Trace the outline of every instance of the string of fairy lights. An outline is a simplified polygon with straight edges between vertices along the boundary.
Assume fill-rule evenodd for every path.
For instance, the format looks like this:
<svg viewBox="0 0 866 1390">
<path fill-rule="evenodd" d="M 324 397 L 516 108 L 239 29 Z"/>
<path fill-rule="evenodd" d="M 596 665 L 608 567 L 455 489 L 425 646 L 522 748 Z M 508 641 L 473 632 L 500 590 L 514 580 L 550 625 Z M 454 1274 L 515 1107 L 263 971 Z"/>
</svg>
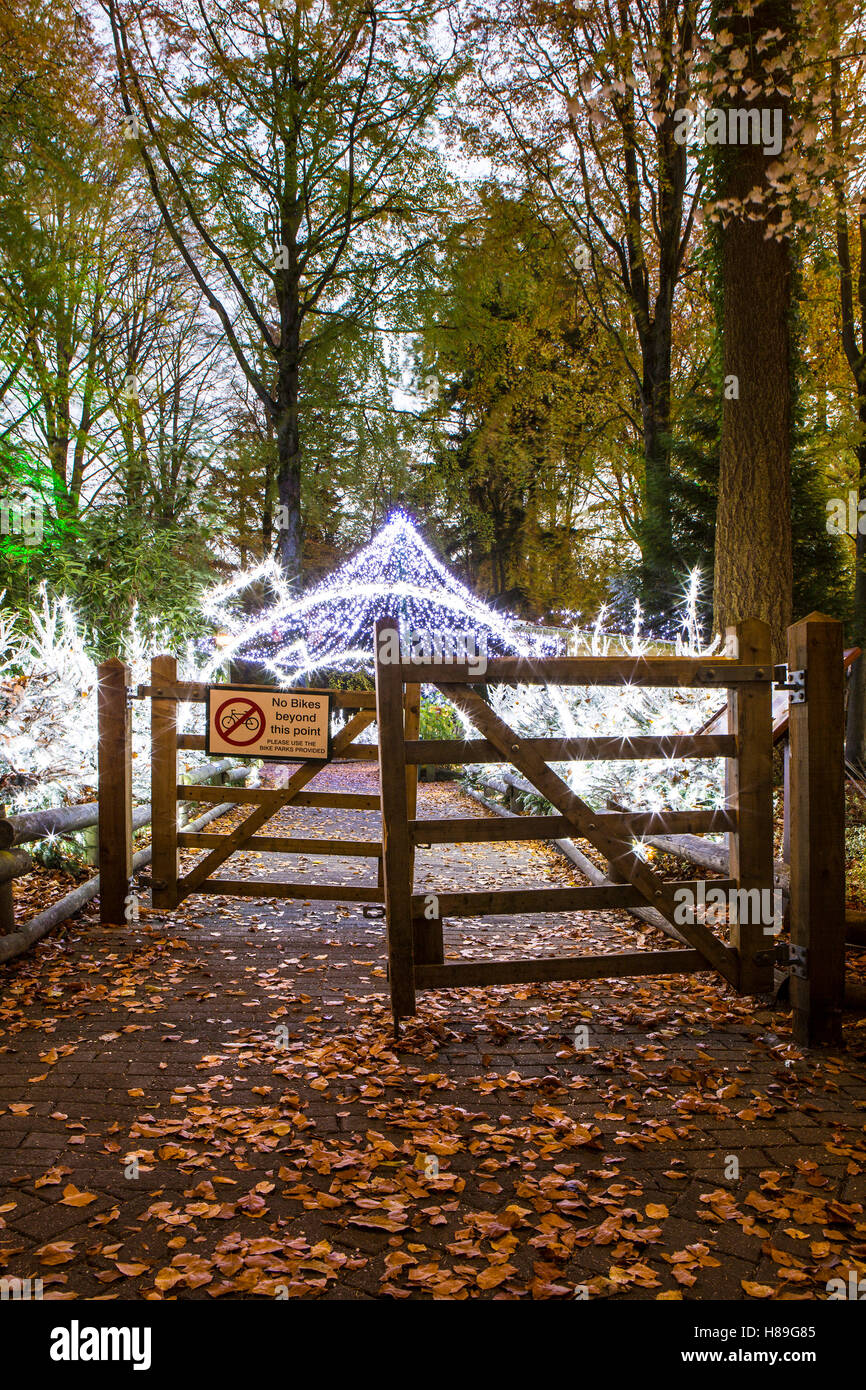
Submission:
<svg viewBox="0 0 866 1390">
<path fill-rule="evenodd" d="M 429 633 L 458 632 L 471 633 L 480 647 L 491 655 L 541 656 L 563 651 L 563 634 L 541 629 L 536 631 L 491 607 L 460 582 L 434 554 L 405 513 L 395 513 L 367 546 L 323 581 L 301 594 L 290 588 L 273 559 L 238 575 L 208 595 L 203 611 L 219 630 L 206 673 L 207 678 L 231 660 L 253 661 L 280 685 L 291 686 L 322 670 L 372 671 L 374 626 L 378 617 L 397 616 L 404 631 Z M 255 585 L 268 589 L 273 599 L 262 612 L 250 616 L 242 611 L 241 598 Z"/>
<path fill-rule="evenodd" d="M 212 679 L 236 660 L 256 666 L 256 679 L 270 680 L 284 688 L 302 684 L 329 672 L 373 672 L 373 644 L 376 619 L 385 616 L 397 617 L 402 633 L 469 633 L 486 656 L 514 655 L 532 658 L 573 653 L 607 654 L 612 644 L 636 658 L 647 651 L 650 641 L 642 632 L 642 612 L 636 603 L 631 631 L 616 638 L 605 631 L 606 610 L 600 611 L 591 627 L 581 627 L 578 614 L 560 614 L 567 620 L 561 628 L 535 627 L 489 605 L 461 583 L 435 555 L 408 516 L 398 511 L 363 549 L 327 577 L 302 593 L 289 585 L 278 565 L 270 559 L 209 593 L 203 610 L 218 631 L 206 660 L 205 679 Z M 616 709 L 612 692 L 580 692 L 549 684 L 527 691 L 500 692 L 494 703 L 509 702 L 503 714 L 531 725 L 555 727 L 568 738 L 619 726 L 623 716 L 622 694 L 638 724 L 667 724 L 661 708 L 664 697 L 643 691 L 622 691 Z M 678 654 L 709 655 L 718 643 L 705 646 L 698 617 L 700 574 L 695 570 L 688 578 L 681 604 L 681 633 L 675 645 Z M 268 604 L 250 616 L 242 602 L 255 585 L 268 594 Z M 588 774 L 584 765 L 571 763 L 562 770 L 573 786 Z M 706 696 L 693 700 L 692 720 L 707 713 Z M 472 725 L 456 707 L 454 713 L 468 738 Z M 641 773 L 658 779 L 657 767 Z M 708 785 L 718 780 L 712 771 Z"/>
<path fill-rule="evenodd" d="M 329 577 L 302 593 L 292 590 L 273 561 L 238 575 L 206 596 L 202 606 L 217 635 L 205 645 L 179 654 L 182 679 L 220 681 L 233 657 L 260 665 L 274 684 L 327 683 L 332 672 L 373 671 L 373 630 L 378 616 L 393 615 L 416 631 L 474 632 L 489 655 L 605 654 L 612 648 L 636 656 L 647 647 L 637 611 L 631 632 L 617 636 L 605 631 L 605 612 L 583 627 L 572 613 L 559 628 L 534 627 L 483 602 L 442 565 L 407 516 L 395 514 L 367 546 Z M 52 598 L 43 590 L 26 634 L 0 613 L 0 681 L 25 668 L 27 682 L 10 682 L 0 752 L 0 777 L 15 811 L 79 800 L 96 786 L 96 670 L 87 651 L 84 629 L 66 598 Z M 694 731 L 713 713 L 719 692 L 631 688 L 564 688 L 550 685 L 490 690 L 492 704 L 517 731 L 535 738 L 556 732 L 571 737 L 622 732 L 625 747 L 631 732 Z M 593 776 L 594 804 L 609 795 L 646 804 L 677 804 L 682 792 L 675 763 L 666 767 L 644 764 L 569 764 L 563 771 L 577 791 Z M 707 655 L 716 649 L 719 638 L 705 647 L 697 615 L 698 575 L 691 576 L 680 607 L 682 635 L 676 649 L 686 655 Z M 127 654 L 134 683 L 147 681 L 149 655 L 170 648 L 166 635 L 143 629 L 133 620 Z M 147 799 L 149 731 L 143 702 L 133 708 L 136 794 Z M 717 804 L 721 793 L 716 766 L 692 766 L 688 780 L 694 789 L 696 775 L 705 778 L 701 804 Z M 250 616 L 242 607 L 252 584 L 266 589 L 268 606 Z M 178 706 L 182 730 L 192 732 L 201 707 Z M 82 712 L 72 726 L 67 710 L 75 704 Z M 460 727 L 470 736 L 472 726 L 455 710 Z M 431 688 L 427 691 L 437 703 L 444 698 Z M 601 782 L 616 773 L 619 782 Z"/>
</svg>

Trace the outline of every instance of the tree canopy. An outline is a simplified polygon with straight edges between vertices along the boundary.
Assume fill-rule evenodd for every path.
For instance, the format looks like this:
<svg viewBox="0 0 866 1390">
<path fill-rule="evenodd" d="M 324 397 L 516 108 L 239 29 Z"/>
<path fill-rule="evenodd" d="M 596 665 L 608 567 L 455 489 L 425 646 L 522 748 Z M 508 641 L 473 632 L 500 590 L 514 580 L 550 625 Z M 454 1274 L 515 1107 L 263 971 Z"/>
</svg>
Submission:
<svg viewBox="0 0 866 1390">
<path fill-rule="evenodd" d="M 42 508 L 41 541 L 25 544 L 9 522 L 0 538 L 0 589 L 24 607 L 42 581 L 74 598 L 102 651 L 115 650 L 132 610 L 165 619 L 179 637 L 196 630 L 200 587 L 273 554 L 291 583 L 311 583 L 371 537 L 397 505 L 413 513 L 438 551 L 479 594 L 527 618 L 552 622 L 605 608 L 625 620 L 636 598 L 661 636 L 693 568 L 701 568 L 705 620 L 719 628 L 754 609 L 780 631 L 807 604 L 845 618 L 852 642 L 866 635 L 863 532 L 828 525 L 833 499 L 866 499 L 866 307 L 863 300 L 863 18 L 847 0 L 621 0 L 616 5 L 539 0 L 432 0 L 389 8 L 364 0 L 159 0 L 157 4 L 0 1 L 0 429 L 7 521 L 27 499 Z"/>
</svg>

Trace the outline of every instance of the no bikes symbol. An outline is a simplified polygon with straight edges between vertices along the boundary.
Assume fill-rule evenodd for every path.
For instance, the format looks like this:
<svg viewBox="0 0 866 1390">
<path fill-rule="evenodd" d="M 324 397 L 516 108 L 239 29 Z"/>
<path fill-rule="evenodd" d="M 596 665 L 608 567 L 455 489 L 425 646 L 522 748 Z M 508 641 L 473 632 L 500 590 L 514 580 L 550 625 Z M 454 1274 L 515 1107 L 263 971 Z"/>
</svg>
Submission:
<svg viewBox="0 0 866 1390">
<path fill-rule="evenodd" d="M 264 735 L 266 722 L 265 714 L 261 707 L 247 696 L 235 696 L 222 703 L 215 712 L 215 727 L 221 739 L 234 747 L 243 747 L 255 743 Z"/>
</svg>

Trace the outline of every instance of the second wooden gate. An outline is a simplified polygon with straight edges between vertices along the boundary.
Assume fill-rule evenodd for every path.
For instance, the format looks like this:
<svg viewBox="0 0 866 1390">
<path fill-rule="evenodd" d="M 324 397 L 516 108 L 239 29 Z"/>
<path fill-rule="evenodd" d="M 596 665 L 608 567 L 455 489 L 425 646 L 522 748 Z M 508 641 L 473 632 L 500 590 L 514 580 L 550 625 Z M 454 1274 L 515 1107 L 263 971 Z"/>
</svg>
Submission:
<svg viewBox="0 0 866 1390">
<path fill-rule="evenodd" d="M 176 659 L 162 655 L 151 662 L 151 685 L 138 687 L 138 696 L 151 699 L 152 813 L 152 903 L 157 908 L 173 908 L 192 893 L 384 904 L 381 839 L 271 836 L 259 833 L 271 818 L 286 807 L 318 807 L 345 810 L 380 811 L 381 801 L 378 794 L 303 790 L 326 764 L 319 761 L 303 761 L 281 788 L 188 785 L 178 783 L 177 751 L 205 748 L 204 734 L 177 734 L 177 703 L 207 703 L 207 685 L 178 681 Z M 367 886 L 272 881 L 261 879 L 217 876 L 218 870 L 238 851 L 376 858 L 379 865 L 378 884 Z M 333 707 L 347 711 L 349 721 L 333 738 L 332 756 L 375 763 L 377 746 L 357 744 L 355 740 L 376 718 L 374 691 L 331 691 Z M 244 821 L 226 833 L 188 832 L 178 826 L 178 803 L 184 801 L 220 803 L 234 802 L 251 808 Z M 401 731 L 409 739 L 418 733 L 419 701 L 417 685 L 401 697 Z M 179 872 L 179 850 L 207 851 L 184 873 Z M 404 795 L 413 812 L 417 769 L 413 769 L 404 783 Z"/>
</svg>

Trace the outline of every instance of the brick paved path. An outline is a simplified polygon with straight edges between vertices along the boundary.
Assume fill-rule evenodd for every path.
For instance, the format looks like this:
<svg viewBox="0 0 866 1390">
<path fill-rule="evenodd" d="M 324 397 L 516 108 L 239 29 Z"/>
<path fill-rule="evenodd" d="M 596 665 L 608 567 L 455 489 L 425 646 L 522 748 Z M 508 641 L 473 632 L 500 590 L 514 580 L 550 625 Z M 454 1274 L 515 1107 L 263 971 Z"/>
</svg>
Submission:
<svg viewBox="0 0 866 1390">
<path fill-rule="evenodd" d="M 353 905 L 194 897 L 174 914 L 144 911 L 137 927 L 99 929 L 92 913 L 0 972 L 0 1274 L 43 1277 L 46 1298 L 412 1297 L 825 1298 L 827 1279 L 866 1268 L 863 1029 L 852 1023 L 847 1053 L 804 1055 L 791 1045 L 787 1017 L 735 999 L 713 976 L 453 991 L 421 996 L 420 1012 L 395 1046 L 385 990 L 382 925 Z M 445 929 L 448 956 L 536 954 L 663 945 L 663 940 L 628 915 L 574 915 L 453 923 Z M 547 846 L 449 846 L 418 852 L 418 888 L 580 883 L 570 866 Z M 245 855 L 232 861 L 241 875 L 373 883 L 374 861 Z M 282 828 L 365 839 L 378 833 L 373 815 L 310 810 L 283 814 Z M 421 786 L 420 815 L 480 814 L 452 784 Z M 360 766 L 330 769 L 314 786 L 360 784 L 375 774 Z"/>
</svg>

